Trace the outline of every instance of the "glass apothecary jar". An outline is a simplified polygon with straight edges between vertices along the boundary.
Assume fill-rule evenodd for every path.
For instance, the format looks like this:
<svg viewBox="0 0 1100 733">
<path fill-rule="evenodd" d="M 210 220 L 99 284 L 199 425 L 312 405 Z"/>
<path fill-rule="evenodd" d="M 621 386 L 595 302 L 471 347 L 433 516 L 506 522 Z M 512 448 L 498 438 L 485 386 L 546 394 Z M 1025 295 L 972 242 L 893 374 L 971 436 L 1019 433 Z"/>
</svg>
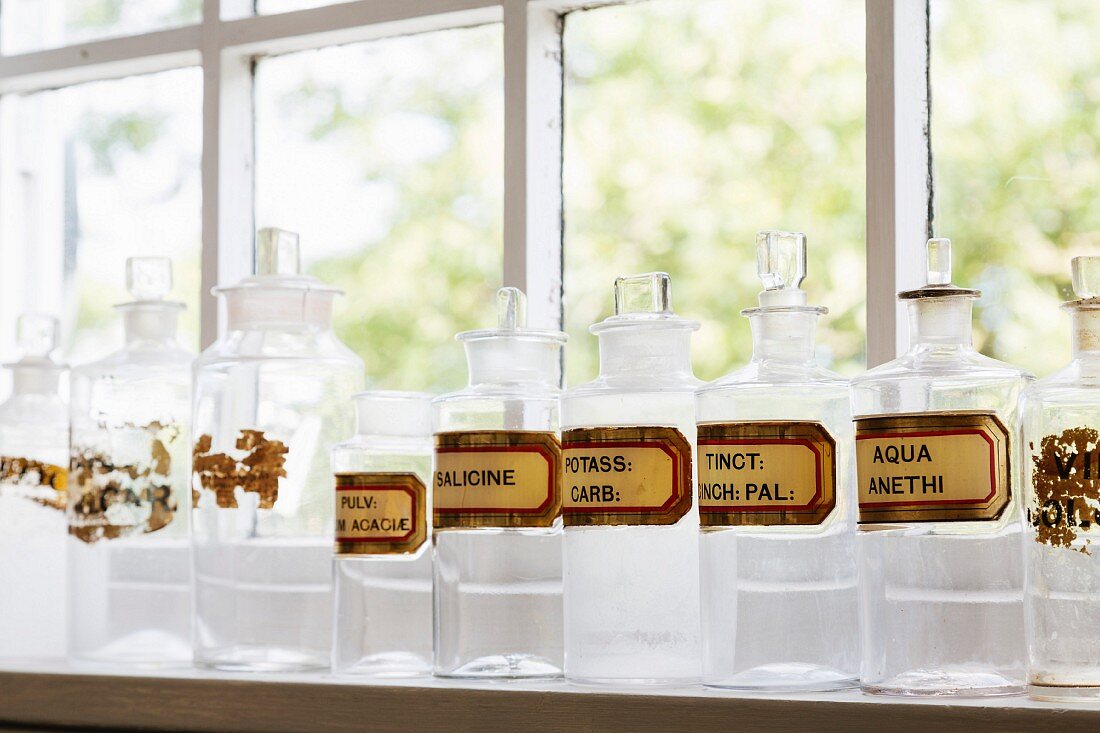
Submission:
<svg viewBox="0 0 1100 733">
<path fill-rule="evenodd" d="M 583 683 L 683 684 L 699 680 L 701 674 L 699 587 L 699 518 L 694 476 L 696 430 L 694 392 L 702 383 L 692 375 L 689 339 L 700 324 L 677 316 L 672 310 L 670 277 L 663 272 L 618 278 L 615 283 L 615 314 L 590 328 L 600 341 L 600 374 L 596 380 L 567 391 L 562 402 L 564 552 L 563 557 L 566 678 Z"/>
<path fill-rule="evenodd" d="M 195 663 L 204 667 L 232 670 L 287 671 L 329 667 L 332 642 L 332 580 L 333 488 L 330 450 L 353 430 L 351 396 L 363 387 L 363 362 L 332 333 L 331 308 L 338 291 L 300 273 L 298 235 L 273 229 L 260 230 L 256 243 L 256 274 L 232 286 L 215 289 L 225 306 L 225 327 L 218 339 L 197 358 L 194 371 L 193 538 L 195 573 Z"/>
<path fill-rule="evenodd" d="M 851 687 L 858 683 L 859 637 L 855 524 L 854 437 L 847 380 L 816 363 L 815 329 L 826 308 L 807 305 L 806 293 L 799 287 L 806 274 L 806 239 L 802 233 L 764 231 L 757 237 L 757 269 L 766 289 L 759 296 L 759 306 L 742 312 L 751 325 L 754 348 L 750 363 L 697 392 L 700 513 L 702 531 L 700 539 L 704 682 L 709 685 L 752 690 L 824 690 Z"/>
<path fill-rule="evenodd" d="M 190 660 L 191 569 L 188 530 L 190 495 L 188 491 L 192 352 L 180 346 L 175 333 L 184 304 L 167 300 L 173 283 L 170 259 L 137 257 L 127 260 L 127 284 L 134 301 L 116 306 L 122 317 L 126 345 L 100 361 L 73 368 L 71 376 L 71 456 L 68 499 L 69 655 L 75 660 L 159 666 L 185 664 Z"/>
<path fill-rule="evenodd" d="M 972 342 L 972 305 L 980 292 L 951 285 L 951 241 L 937 238 L 927 242 L 927 285 L 898 294 L 909 310 L 909 351 L 851 381 L 855 419 L 860 531 L 856 540 L 861 572 L 862 647 L 861 686 L 866 692 L 903 695 L 993 695 L 1022 693 L 1024 672 L 1023 589 L 1020 512 L 1020 482 L 1015 429 L 1019 394 L 1033 377 L 1021 370 L 977 353 Z"/>
<path fill-rule="evenodd" d="M 43 314 L 23 314 L 17 321 L 17 340 L 23 356 L 16 362 L 4 366 L 12 375 L 12 393 L 0 407 L 0 609 L 0 658 L 65 657 L 66 523 L 69 444 L 69 407 L 58 391 L 65 368 L 50 357 L 58 345 L 58 320 Z"/>
<path fill-rule="evenodd" d="M 1025 493 L 1025 609 L 1029 690 L 1033 697 L 1045 699 L 1100 699 L 1100 560 L 1096 542 L 1100 534 L 1100 308 L 1100 257 L 1078 257 L 1072 261 L 1074 300 L 1065 304 L 1072 318 L 1073 360 L 1063 368 L 1027 388 L 1020 402 Z"/>
<path fill-rule="evenodd" d="M 334 672 L 387 678 L 431 674 L 433 657 L 431 528 L 429 518 L 432 451 L 431 395 L 417 392 L 371 391 L 355 395 L 356 435 L 333 448 L 332 456 L 335 479 L 336 524 L 334 569 L 335 609 L 332 664 Z"/>
<path fill-rule="evenodd" d="M 561 516 L 559 413 L 563 333 L 526 328 L 526 296 L 515 288 L 505 287 L 498 292 L 498 328 L 460 333 L 456 337 L 465 347 L 469 370 L 469 386 L 434 400 L 435 459 L 433 481 L 435 632 L 435 674 L 452 677 L 559 677 L 562 669 Z"/>
</svg>

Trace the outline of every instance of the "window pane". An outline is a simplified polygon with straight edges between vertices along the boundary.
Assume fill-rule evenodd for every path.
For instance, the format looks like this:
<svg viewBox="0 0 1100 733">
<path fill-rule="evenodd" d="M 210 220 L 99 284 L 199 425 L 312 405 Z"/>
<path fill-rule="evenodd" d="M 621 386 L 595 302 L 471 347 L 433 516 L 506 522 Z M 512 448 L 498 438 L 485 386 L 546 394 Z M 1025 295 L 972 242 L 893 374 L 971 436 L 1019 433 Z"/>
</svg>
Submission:
<svg viewBox="0 0 1100 733">
<path fill-rule="evenodd" d="M 20 53 L 108 37 L 129 35 L 198 22 L 201 18 L 203 0 L 4 0 L 0 5 L 0 46 L 6 54 Z"/>
<path fill-rule="evenodd" d="M 976 307 L 975 339 L 983 352 L 1045 375 L 1069 359 L 1069 320 L 1058 312 L 1058 303 L 1069 298 L 1069 260 L 1072 255 L 1095 254 L 1100 243 L 1100 210 L 1096 205 L 1100 180 L 1100 141 L 1096 135 L 1100 114 L 1100 5 L 1092 0 L 1061 0 L 1057 3 L 1037 3 L 1024 0 L 977 0 L 958 2 L 932 2 L 932 141 L 935 176 L 935 232 L 958 241 L 954 252 L 956 280 L 984 291 Z"/>
<path fill-rule="evenodd" d="M 163 255 L 173 258 L 175 281 L 173 297 L 189 306 L 180 323 L 183 343 L 197 346 L 201 232 L 200 160 L 201 154 L 201 71 L 193 68 L 4 98 L 1 121 L 9 134 L 0 153 L 0 260 L 0 340 L 10 358 L 17 315 L 31 309 L 60 316 L 63 327 L 62 349 L 72 364 L 101 356 L 121 345 L 121 331 L 113 305 L 128 299 L 125 284 L 125 259 L 134 255 Z"/>
<path fill-rule="evenodd" d="M 343 0 L 256 0 L 256 9 L 259 14 L 271 14 L 320 7 L 324 5 L 330 5 Z"/>
<path fill-rule="evenodd" d="M 677 312 L 704 322 L 694 347 L 696 373 L 709 380 L 748 360 L 752 342 L 740 309 L 756 305 L 755 232 L 764 228 L 796 229 L 808 233 L 810 252 L 808 288 L 811 302 L 831 308 L 822 324 L 819 353 L 825 363 L 850 374 L 864 362 L 864 4 L 862 0 L 738 2 L 731 0 L 657 0 L 647 3 L 573 13 L 566 21 L 565 274 L 566 321 L 571 337 L 567 360 L 570 383 L 590 378 L 597 369 L 596 345 L 587 325 L 610 314 L 612 280 L 618 274 L 661 269 L 672 274 Z"/>
<path fill-rule="evenodd" d="M 452 337 L 456 331 L 489 326 L 495 319 L 492 294 L 502 281 L 502 35 L 500 25 L 432 33 L 264 59 L 257 68 L 257 223 L 300 231 L 304 263 L 310 272 L 347 291 L 337 304 L 336 332 L 365 359 L 374 386 L 406 389 L 454 388 L 465 382 L 465 357 Z"/>
</svg>

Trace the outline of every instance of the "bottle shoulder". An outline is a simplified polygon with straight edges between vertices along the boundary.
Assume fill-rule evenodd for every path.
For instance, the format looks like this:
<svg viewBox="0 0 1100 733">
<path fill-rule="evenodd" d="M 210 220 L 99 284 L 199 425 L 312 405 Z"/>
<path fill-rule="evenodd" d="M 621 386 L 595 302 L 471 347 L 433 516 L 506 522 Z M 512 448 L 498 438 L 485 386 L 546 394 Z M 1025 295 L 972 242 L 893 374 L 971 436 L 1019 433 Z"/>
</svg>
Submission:
<svg viewBox="0 0 1100 733">
<path fill-rule="evenodd" d="M 614 375 L 602 375 L 591 381 L 568 389 L 563 394 L 563 401 L 587 397 L 614 394 L 675 393 L 679 392 L 692 394 L 707 384 L 691 375 L 674 374 L 665 376 L 659 375 L 632 375 L 628 376 Z"/>
<path fill-rule="evenodd" d="M 487 399 L 507 399 L 555 401 L 561 398 L 561 389 L 555 385 L 543 383 L 514 382 L 502 382 L 498 383 L 481 383 L 473 385 L 437 396 L 432 401 L 433 405 L 438 406 L 459 403 L 465 401 L 483 401 Z"/>
<path fill-rule="evenodd" d="M 849 381 L 840 375 L 815 363 L 770 362 L 765 360 L 751 362 L 711 382 L 705 384 L 698 390 L 701 395 L 728 390 L 768 387 L 769 386 L 844 389 L 848 387 Z"/>
<path fill-rule="evenodd" d="M 238 362 L 280 360 L 312 360 L 319 363 L 326 362 L 346 363 L 362 368 L 363 363 L 360 357 L 329 331 L 303 330 L 289 331 L 270 329 L 259 329 L 246 331 L 234 331 L 222 336 L 201 353 L 195 361 L 196 368 L 219 364 Z"/>
<path fill-rule="evenodd" d="M 95 379 L 114 376 L 135 374 L 140 375 L 147 374 L 149 369 L 154 369 L 161 373 L 175 371 L 188 374 L 196 357 L 194 353 L 178 346 L 161 348 L 139 349 L 121 349 L 101 359 L 73 367 L 71 371 L 73 378 Z"/>
<path fill-rule="evenodd" d="M 887 382 L 917 378 L 944 380 L 985 381 L 1018 380 L 1022 382 L 1034 382 L 1035 376 L 1020 368 L 984 355 L 971 348 L 916 348 L 889 362 L 873 368 L 851 380 L 853 388 L 872 386 L 875 382 Z"/>
</svg>

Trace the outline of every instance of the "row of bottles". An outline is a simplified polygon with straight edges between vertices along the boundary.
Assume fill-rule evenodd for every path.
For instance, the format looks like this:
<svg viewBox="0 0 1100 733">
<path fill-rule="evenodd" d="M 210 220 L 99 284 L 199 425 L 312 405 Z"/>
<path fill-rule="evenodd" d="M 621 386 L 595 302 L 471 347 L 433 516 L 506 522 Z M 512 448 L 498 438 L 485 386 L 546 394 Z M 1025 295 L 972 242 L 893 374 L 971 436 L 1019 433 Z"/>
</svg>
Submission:
<svg viewBox="0 0 1100 733">
<path fill-rule="evenodd" d="M 759 306 L 746 310 L 755 343 L 751 363 L 708 385 L 691 374 L 690 339 L 698 324 L 674 314 L 668 275 L 657 273 L 616 280 L 614 315 L 591 327 L 600 345 L 600 375 L 589 383 L 561 392 L 562 333 L 527 328 L 523 293 L 501 289 L 496 329 L 459 333 L 469 364 L 469 386 L 449 395 L 360 391 L 364 365 L 331 332 L 332 289 L 300 272 L 296 236 L 264 229 L 257 238 L 256 275 L 220 290 L 225 325 L 217 342 L 193 360 L 174 338 L 181 304 L 170 302 L 171 264 L 161 258 L 133 258 L 126 273 L 133 301 L 120 306 L 126 345 L 110 357 L 72 370 L 70 408 L 60 399 L 56 320 L 28 315 L 19 322 L 24 357 L 12 366 L 13 394 L 0 410 L 0 584 L 0 657 L 57 655 L 80 661 L 270 671 L 332 667 L 342 673 L 471 677 L 565 677 L 581 683 L 691 684 L 754 690 L 826 690 L 854 686 L 884 694 L 1013 694 L 1025 688 L 1044 696 L 1100 695 L 1100 574 L 1091 552 L 1092 527 L 1100 522 L 1100 381 L 1100 257 L 1074 260 L 1074 363 L 1044 381 L 977 353 L 970 340 L 971 306 L 979 292 L 952 285 L 949 241 L 929 240 L 927 285 L 898 295 L 910 310 L 910 348 L 903 356 L 848 382 L 814 361 L 815 328 L 826 309 L 806 303 L 804 236 L 769 230 L 758 237 Z"/>
</svg>

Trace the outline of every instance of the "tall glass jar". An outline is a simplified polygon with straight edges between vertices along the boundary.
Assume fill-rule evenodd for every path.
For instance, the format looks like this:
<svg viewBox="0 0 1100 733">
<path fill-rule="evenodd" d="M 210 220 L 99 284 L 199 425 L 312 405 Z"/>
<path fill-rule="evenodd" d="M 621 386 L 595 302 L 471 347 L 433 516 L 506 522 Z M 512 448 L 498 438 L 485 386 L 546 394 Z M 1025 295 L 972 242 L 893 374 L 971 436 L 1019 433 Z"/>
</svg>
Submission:
<svg viewBox="0 0 1100 733">
<path fill-rule="evenodd" d="M 331 447 L 353 429 L 350 397 L 363 386 L 363 362 L 335 337 L 331 325 L 332 303 L 339 292 L 300 272 L 297 234 L 264 228 L 256 240 L 256 274 L 235 285 L 216 289 L 225 306 L 225 327 L 218 339 L 197 358 L 194 371 L 193 538 L 195 573 L 195 661 L 198 666 L 230 670 L 287 671 L 329 667 L 332 641 L 332 568 L 333 507 Z"/>
<path fill-rule="evenodd" d="M 1096 542 L 1100 534 L 1100 359 L 1100 257 L 1076 257 L 1072 262 L 1073 288 L 1077 298 L 1064 306 L 1072 316 L 1073 360 L 1066 367 L 1028 387 L 1021 398 L 1022 450 L 1025 477 L 1025 605 L 1029 693 L 1044 699 L 1100 699 L 1100 562 Z"/>
<path fill-rule="evenodd" d="M 702 384 L 692 374 L 689 339 L 699 324 L 672 313 L 670 278 L 665 272 L 618 278 L 615 283 L 615 315 L 590 328 L 600 341 L 600 373 L 598 379 L 568 391 L 563 398 L 563 515 L 565 522 L 563 573 L 567 678 L 576 682 L 680 684 L 699 680 L 701 674 L 698 546 L 699 518 L 693 471 L 696 433 L 694 391 Z"/>
<path fill-rule="evenodd" d="M 469 369 L 469 386 L 434 400 L 435 458 L 433 485 L 435 628 L 435 674 L 450 677 L 559 677 L 562 669 L 560 468 L 559 409 L 563 333 L 526 329 L 526 296 L 514 287 L 498 291 L 498 328 L 457 334 L 465 346 Z"/>
<path fill-rule="evenodd" d="M 824 690 L 855 686 L 858 682 L 859 650 L 857 571 L 855 556 L 854 438 L 847 381 L 816 363 L 815 326 L 826 308 L 809 306 L 800 285 L 806 273 L 806 240 L 802 233 L 764 231 L 757 237 L 757 269 L 766 289 L 759 295 L 759 306 L 742 312 L 749 320 L 755 344 L 751 363 L 699 390 L 696 401 L 699 441 L 700 538 L 704 683 L 709 685 L 752 690 Z"/>
<path fill-rule="evenodd" d="M 183 304 L 165 300 L 173 285 L 170 259 L 137 257 L 127 260 L 127 284 L 134 301 L 116 306 L 123 318 L 125 347 L 100 361 L 74 368 L 71 377 L 71 457 L 68 505 L 69 549 L 69 654 L 75 660 L 150 665 L 186 664 L 190 659 L 190 626 L 191 582 L 188 525 L 189 510 L 190 372 L 194 354 L 180 345 L 175 335 Z"/>
<path fill-rule="evenodd" d="M 65 657 L 66 518 L 69 439 L 69 407 L 59 393 L 59 382 L 65 369 L 49 356 L 57 347 L 58 323 L 54 317 L 38 314 L 24 314 L 18 318 L 17 337 L 24 356 L 18 361 L 4 366 L 12 373 L 12 393 L 0 407 L 0 593 L 0 657 Z"/>
<path fill-rule="evenodd" d="M 977 353 L 971 340 L 972 303 L 981 293 L 951 285 L 951 241 L 935 238 L 928 242 L 928 281 L 924 287 L 898 294 L 909 310 L 910 348 L 904 355 L 853 380 L 852 396 L 855 419 L 860 533 L 856 539 L 860 565 L 863 632 L 861 686 L 866 692 L 903 695 L 997 695 L 1023 692 L 1023 575 L 1020 530 L 1020 475 L 1015 446 L 1018 397 L 1032 377 L 1021 370 Z"/>
<path fill-rule="evenodd" d="M 334 672 L 389 677 L 430 674 L 432 667 L 432 559 L 429 524 L 432 447 L 431 418 L 431 395 L 413 392 L 373 391 L 355 395 L 357 428 L 353 438 L 333 448 L 336 498 L 334 647 L 331 659 Z"/>
</svg>

